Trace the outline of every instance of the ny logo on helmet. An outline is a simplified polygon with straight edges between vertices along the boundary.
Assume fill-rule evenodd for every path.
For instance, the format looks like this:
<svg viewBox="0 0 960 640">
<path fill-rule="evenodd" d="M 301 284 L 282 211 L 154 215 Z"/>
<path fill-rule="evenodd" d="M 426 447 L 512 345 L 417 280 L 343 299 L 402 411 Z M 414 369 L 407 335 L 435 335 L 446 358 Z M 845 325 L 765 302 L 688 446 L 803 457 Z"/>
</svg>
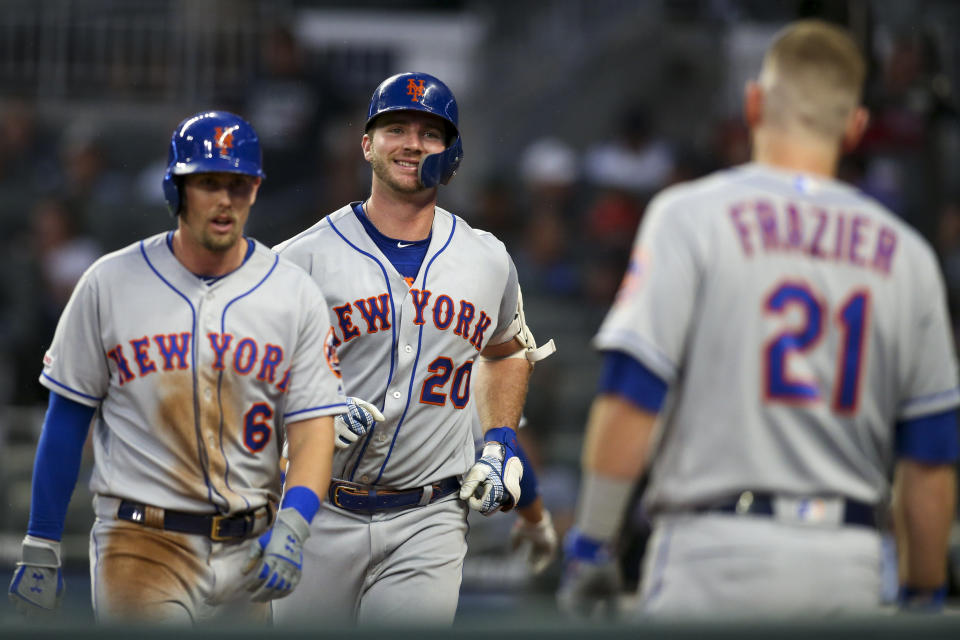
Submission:
<svg viewBox="0 0 960 640">
<path fill-rule="evenodd" d="M 227 155 L 227 151 L 233 148 L 233 132 L 239 127 L 235 125 L 235 126 L 225 128 L 223 127 L 215 127 L 214 143 L 220 151 L 220 155 Z"/>
<path fill-rule="evenodd" d="M 423 79 L 417 80 L 410 78 L 407 83 L 407 94 L 412 96 L 412 101 L 417 103 L 422 96 L 425 90 L 424 86 L 425 82 Z"/>
</svg>

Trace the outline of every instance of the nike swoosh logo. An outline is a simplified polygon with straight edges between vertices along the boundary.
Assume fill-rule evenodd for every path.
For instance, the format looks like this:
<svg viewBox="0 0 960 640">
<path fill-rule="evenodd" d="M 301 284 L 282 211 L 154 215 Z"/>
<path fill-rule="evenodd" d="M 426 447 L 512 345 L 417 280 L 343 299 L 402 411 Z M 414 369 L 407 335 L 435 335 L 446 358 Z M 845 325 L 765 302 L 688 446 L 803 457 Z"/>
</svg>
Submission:
<svg viewBox="0 0 960 640">
<path fill-rule="evenodd" d="M 403 243 L 398 241 L 397 244 L 398 248 L 404 248 L 410 246 L 415 243 Z"/>
</svg>

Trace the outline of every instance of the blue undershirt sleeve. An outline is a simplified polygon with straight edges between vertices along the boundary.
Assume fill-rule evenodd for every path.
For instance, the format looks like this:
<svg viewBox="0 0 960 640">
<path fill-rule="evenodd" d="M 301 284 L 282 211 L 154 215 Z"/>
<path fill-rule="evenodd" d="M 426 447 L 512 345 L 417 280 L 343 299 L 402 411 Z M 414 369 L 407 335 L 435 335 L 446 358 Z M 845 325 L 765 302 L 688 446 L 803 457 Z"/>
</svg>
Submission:
<svg viewBox="0 0 960 640">
<path fill-rule="evenodd" d="M 901 421 L 896 424 L 895 441 L 895 450 L 898 457 L 911 459 L 922 463 L 937 464 L 947 464 L 956 462 L 960 456 L 960 434 L 958 430 L 957 413 L 955 409 L 944 412 Z"/>
<path fill-rule="evenodd" d="M 598 391 L 602 393 L 610 393 L 623 396 L 642 409 L 655 413 L 660 412 L 668 389 L 667 383 L 637 360 L 624 352 L 616 351 L 605 351 Z"/>
<path fill-rule="evenodd" d="M 37 449 L 33 471 L 31 505 L 28 535 L 54 540 L 61 540 L 68 505 L 78 477 L 85 442 L 91 421 L 96 409 L 76 402 L 51 391 L 49 398 L 49 403 Z"/>
</svg>

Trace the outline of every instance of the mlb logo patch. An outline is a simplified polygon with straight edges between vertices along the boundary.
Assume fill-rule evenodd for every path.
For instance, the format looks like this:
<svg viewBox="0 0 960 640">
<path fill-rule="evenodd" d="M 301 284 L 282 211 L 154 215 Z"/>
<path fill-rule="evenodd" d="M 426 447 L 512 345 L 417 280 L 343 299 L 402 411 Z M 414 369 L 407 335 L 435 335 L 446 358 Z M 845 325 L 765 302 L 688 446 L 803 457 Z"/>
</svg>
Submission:
<svg viewBox="0 0 960 640">
<path fill-rule="evenodd" d="M 818 523 L 824 521 L 826 514 L 826 505 L 822 499 L 803 499 L 798 501 L 797 508 L 797 516 L 801 521 L 814 523 Z"/>
</svg>

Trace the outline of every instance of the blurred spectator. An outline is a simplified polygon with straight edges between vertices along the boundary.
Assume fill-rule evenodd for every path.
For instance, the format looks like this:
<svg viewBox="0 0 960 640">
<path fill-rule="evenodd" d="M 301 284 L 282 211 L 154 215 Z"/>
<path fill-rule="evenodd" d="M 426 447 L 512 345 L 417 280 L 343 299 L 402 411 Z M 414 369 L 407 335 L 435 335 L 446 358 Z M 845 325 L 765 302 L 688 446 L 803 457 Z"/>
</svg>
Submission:
<svg viewBox="0 0 960 640">
<path fill-rule="evenodd" d="M 0 335 L 4 336 L 0 348 L 6 354 L 12 370 L 12 395 L 5 400 L 13 404 L 31 404 L 45 402 L 47 391 L 37 382 L 44 352 L 51 340 L 59 317 L 81 275 L 101 255 L 97 241 L 80 233 L 78 215 L 64 199 L 48 198 L 37 203 L 31 213 L 30 228 L 24 237 L 12 239 L 5 257 L 7 268 L 18 277 L 3 279 L 0 294 L 3 312 L 0 316 Z"/>
<path fill-rule="evenodd" d="M 44 199 L 36 205 L 31 218 L 33 248 L 41 268 L 43 298 L 49 307 L 49 316 L 55 323 L 72 292 L 75 285 L 88 267 L 101 256 L 101 251 L 97 241 L 80 232 L 80 219 L 64 200 Z"/>
<path fill-rule="evenodd" d="M 952 314 L 952 318 L 956 333 L 960 332 L 960 275 L 960 200 L 951 197 L 942 207 L 938 217 L 935 244 L 943 270 Z"/>
<path fill-rule="evenodd" d="M 674 155 L 672 147 L 667 141 L 654 136 L 651 129 L 650 117 L 646 110 L 640 107 L 633 107 L 626 110 L 620 119 L 619 128 L 614 139 L 600 143 L 586 152 L 585 169 L 587 180 L 598 187 L 619 190 L 646 196 L 658 190 L 671 181 L 674 167 Z"/>
<path fill-rule="evenodd" d="M 268 181 L 260 196 L 269 202 L 273 215 L 250 221 L 254 226 L 253 235 L 269 244 L 286 238 L 307 226 L 324 184 L 322 134 L 324 123 L 344 106 L 342 97 L 331 79 L 323 72 L 307 69 L 302 49 L 293 32 L 287 26 L 276 26 L 267 30 L 261 48 L 262 71 L 251 82 L 242 111 L 244 116 L 255 125 L 260 136 Z"/>
<path fill-rule="evenodd" d="M 42 191 L 50 188 L 56 173 L 56 156 L 52 142 L 44 136 L 38 123 L 35 108 L 24 101 L 11 101 L 0 112 L 0 185 L 21 190 Z"/>
<path fill-rule="evenodd" d="M 572 231 L 579 219 L 575 198 L 578 173 L 576 154 L 569 146 L 557 139 L 545 138 L 531 143 L 523 152 L 520 162 L 523 191 L 521 197 L 525 223 L 523 239 L 515 256 L 522 283 L 529 292 L 558 296 L 571 296 L 580 292 L 579 269 L 570 247 Z"/>
<path fill-rule="evenodd" d="M 495 177 L 491 177 L 482 182 L 475 200 L 475 209 L 470 215 L 469 222 L 474 228 L 488 231 L 504 243 L 511 254 L 518 253 L 524 225 L 524 217 L 514 198 L 514 191 L 506 180 Z"/>
<path fill-rule="evenodd" d="M 931 236 L 936 223 L 929 211 L 929 193 L 940 191 L 942 178 L 937 170 L 936 121 L 953 110 L 946 105 L 943 88 L 938 83 L 940 61 L 933 39 L 924 32 L 912 28 L 908 31 L 895 34 L 881 63 L 881 73 L 869 96 L 869 103 L 872 113 L 871 123 L 863 139 L 860 150 L 865 156 L 863 179 L 858 186 L 903 217 L 925 235 Z"/>
<path fill-rule="evenodd" d="M 602 142 L 587 151 L 584 168 L 587 181 L 594 194 L 586 213 L 585 236 L 591 247 L 586 269 L 586 281 L 585 292 L 591 302 L 601 306 L 611 302 L 627 263 L 630 247 L 648 199 L 655 192 L 674 181 L 676 166 L 675 153 L 671 143 L 654 135 L 649 114 L 644 107 L 632 106 L 623 111 L 614 139 Z"/>
<path fill-rule="evenodd" d="M 547 137 L 534 141 L 523 151 L 520 161 L 521 175 L 531 206 L 548 208 L 557 210 L 561 213 L 568 213 L 562 209 L 569 205 L 573 191 L 579 176 L 578 160 L 575 152 L 570 146 L 558 139 Z"/>
<path fill-rule="evenodd" d="M 100 205 L 120 205 L 127 201 L 130 191 L 129 186 L 133 178 L 124 177 L 119 168 L 111 164 L 103 145 L 102 132 L 96 124 L 88 120 L 77 120 L 68 126 L 64 132 L 60 142 L 60 163 L 59 182 L 56 191 L 74 207 L 79 215 L 95 214 L 95 209 Z"/>
</svg>

